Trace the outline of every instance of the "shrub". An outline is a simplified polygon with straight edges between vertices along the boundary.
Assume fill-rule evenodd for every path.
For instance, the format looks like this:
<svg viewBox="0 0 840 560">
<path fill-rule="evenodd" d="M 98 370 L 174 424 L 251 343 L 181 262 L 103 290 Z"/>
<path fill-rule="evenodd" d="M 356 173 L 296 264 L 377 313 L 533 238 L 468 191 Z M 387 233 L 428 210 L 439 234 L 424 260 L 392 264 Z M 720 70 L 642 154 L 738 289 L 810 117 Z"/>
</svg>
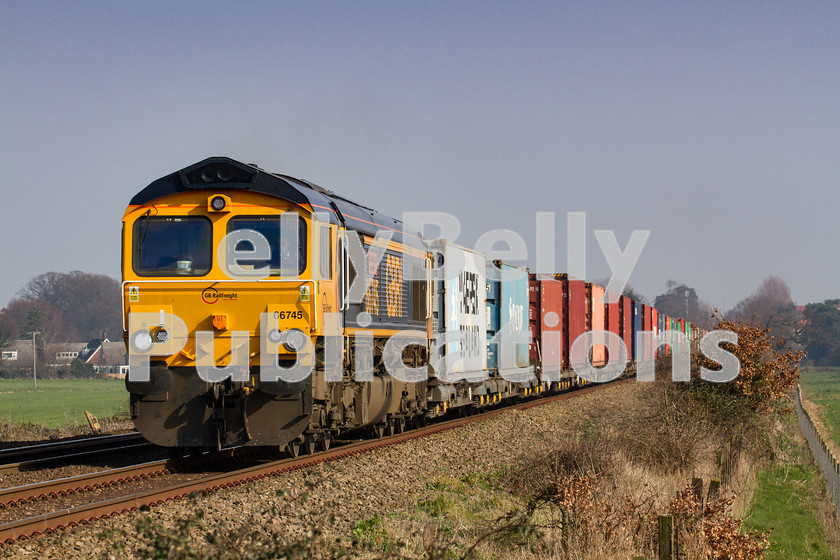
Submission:
<svg viewBox="0 0 840 560">
<path fill-rule="evenodd" d="M 703 383 L 701 393 L 712 399 L 724 398 L 724 404 L 728 405 L 732 404 L 731 399 L 736 399 L 739 408 L 749 411 L 760 412 L 772 410 L 780 405 L 797 383 L 799 378 L 799 364 L 805 356 L 805 351 L 788 351 L 781 355 L 777 350 L 781 344 L 775 342 L 770 330 L 749 322 L 719 318 L 716 329 L 732 331 L 738 335 L 737 346 L 725 342 L 722 347 L 736 356 L 740 363 L 740 372 L 734 381 L 727 383 Z M 712 370 L 719 369 L 719 365 L 701 355 L 697 361 L 697 367 L 705 367 Z M 699 368 L 695 373 L 699 376 Z"/>
<path fill-rule="evenodd" d="M 70 377 L 79 378 L 88 378 L 97 377 L 97 373 L 93 366 L 89 365 L 76 357 L 71 363 L 69 369 Z"/>
</svg>

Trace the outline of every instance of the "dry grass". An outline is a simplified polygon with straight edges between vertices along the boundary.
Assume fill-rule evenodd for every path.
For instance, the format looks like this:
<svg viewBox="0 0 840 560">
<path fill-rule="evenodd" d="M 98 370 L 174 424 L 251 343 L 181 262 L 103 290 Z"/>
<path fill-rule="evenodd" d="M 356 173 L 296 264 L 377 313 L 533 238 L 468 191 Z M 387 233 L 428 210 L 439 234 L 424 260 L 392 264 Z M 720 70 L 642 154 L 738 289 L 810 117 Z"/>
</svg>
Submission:
<svg viewBox="0 0 840 560">
<path fill-rule="evenodd" d="M 494 473 L 491 488 L 441 484 L 427 503 L 435 503 L 409 519 L 383 519 L 382 528 L 392 543 L 400 542 L 399 554 L 409 557 L 485 558 L 555 558 L 560 559 L 653 557 L 657 551 L 658 515 L 675 515 L 683 558 L 759 558 L 767 545 L 767 534 L 744 532 L 736 514 L 745 511 L 751 497 L 743 492 L 754 485 L 759 455 L 766 452 L 764 444 L 752 442 L 751 427 L 717 426 L 714 412 L 684 388 L 665 382 L 656 382 L 639 389 L 640 397 L 632 408 L 605 410 L 580 422 L 568 436 L 538 452 L 525 454 L 505 473 Z M 706 489 L 712 477 L 720 477 L 722 466 L 728 473 L 719 495 L 695 497 L 689 482 L 694 478 L 702 478 Z"/>
<path fill-rule="evenodd" d="M 92 435 L 90 426 L 86 423 L 83 424 L 72 418 L 67 424 L 59 428 L 50 428 L 34 424 L 14 424 L 6 422 L 0 423 L 0 448 L 11 447 L 53 441 L 60 439 Z M 112 434 L 129 432 L 134 430 L 134 426 L 131 420 L 119 417 L 99 419 L 102 434 Z"/>
</svg>

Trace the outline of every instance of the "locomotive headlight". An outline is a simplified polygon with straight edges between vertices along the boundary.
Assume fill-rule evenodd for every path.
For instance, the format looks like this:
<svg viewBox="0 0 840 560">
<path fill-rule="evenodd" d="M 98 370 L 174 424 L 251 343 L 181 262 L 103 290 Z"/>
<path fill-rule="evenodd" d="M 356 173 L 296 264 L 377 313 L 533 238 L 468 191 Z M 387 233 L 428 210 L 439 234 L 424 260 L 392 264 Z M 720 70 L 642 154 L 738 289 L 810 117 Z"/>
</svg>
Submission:
<svg viewBox="0 0 840 560">
<path fill-rule="evenodd" d="M 153 344 L 153 339 L 149 332 L 145 330 L 137 331 L 131 338 L 130 342 L 133 349 L 138 352 L 143 353 L 148 352 L 151 348 Z"/>
<path fill-rule="evenodd" d="M 208 166 L 208 167 L 201 171 L 201 178 L 205 183 L 209 183 L 213 182 L 216 178 L 216 174 L 213 168 Z"/>
<path fill-rule="evenodd" d="M 302 351 L 305 348 L 308 337 L 304 332 L 298 329 L 291 329 L 283 333 L 283 345 L 286 350 L 290 352 Z"/>
<path fill-rule="evenodd" d="M 168 340 L 169 336 L 168 332 L 164 328 L 160 327 L 153 331 L 153 338 L 156 343 L 164 343 Z"/>
</svg>

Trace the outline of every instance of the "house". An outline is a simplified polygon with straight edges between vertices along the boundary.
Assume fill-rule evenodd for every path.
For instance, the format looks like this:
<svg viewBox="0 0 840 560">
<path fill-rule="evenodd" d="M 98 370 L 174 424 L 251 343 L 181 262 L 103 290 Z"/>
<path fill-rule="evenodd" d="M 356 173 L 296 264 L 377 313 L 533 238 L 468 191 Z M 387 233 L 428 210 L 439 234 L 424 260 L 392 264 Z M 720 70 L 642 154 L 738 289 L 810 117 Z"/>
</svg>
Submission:
<svg viewBox="0 0 840 560">
<path fill-rule="evenodd" d="M 60 343 L 48 343 L 42 346 L 40 340 L 36 340 L 38 356 L 38 366 L 56 368 L 69 365 L 77 358 L 93 366 L 98 373 L 113 374 L 124 376 L 127 371 L 127 356 L 124 342 L 111 342 L 106 338 L 92 340 L 87 343 L 70 342 Z M 7 342 L 0 350 L 0 369 L 24 369 L 31 370 L 33 366 L 33 343 L 31 339 L 25 339 Z"/>
<path fill-rule="evenodd" d="M 128 370 L 128 358 L 124 342 L 112 342 L 106 339 L 91 339 L 78 357 L 93 366 L 98 373 L 104 373 L 112 377 L 118 377 L 123 378 Z"/>
<path fill-rule="evenodd" d="M 6 343 L 0 350 L 0 369 L 31 369 L 33 364 L 33 344 L 31 339 L 27 340 L 16 340 Z M 43 363 L 43 355 L 39 349 L 40 362 Z"/>
</svg>

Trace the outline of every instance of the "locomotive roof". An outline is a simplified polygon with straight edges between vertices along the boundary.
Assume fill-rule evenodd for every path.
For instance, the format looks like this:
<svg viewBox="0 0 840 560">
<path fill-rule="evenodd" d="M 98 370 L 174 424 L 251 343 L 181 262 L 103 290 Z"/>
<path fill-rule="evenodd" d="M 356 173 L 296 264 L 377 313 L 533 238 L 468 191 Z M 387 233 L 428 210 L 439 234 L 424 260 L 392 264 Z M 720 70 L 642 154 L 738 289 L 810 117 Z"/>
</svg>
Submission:
<svg viewBox="0 0 840 560">
<path fill-rule="evenodd" d="M 226 157 L 211 157 L 154 181 L 134 196 L 129 205 L 142 205 L 166 195 L 194 190 L 209 190 L 232 189 L 263 193 L 290 201 L 294 203 L 311 205 L 315 211 L 327 211 L 331 222 L 344 220 L 347 228 L 374 236 L 382 228 L 395 231 L 394 241 L 402 241 L 402 222 L 372 209 L 346 199 L 313 183 L 285 175 L 270 173 L 253 164 L 242 163 Z"/>
</svg>

